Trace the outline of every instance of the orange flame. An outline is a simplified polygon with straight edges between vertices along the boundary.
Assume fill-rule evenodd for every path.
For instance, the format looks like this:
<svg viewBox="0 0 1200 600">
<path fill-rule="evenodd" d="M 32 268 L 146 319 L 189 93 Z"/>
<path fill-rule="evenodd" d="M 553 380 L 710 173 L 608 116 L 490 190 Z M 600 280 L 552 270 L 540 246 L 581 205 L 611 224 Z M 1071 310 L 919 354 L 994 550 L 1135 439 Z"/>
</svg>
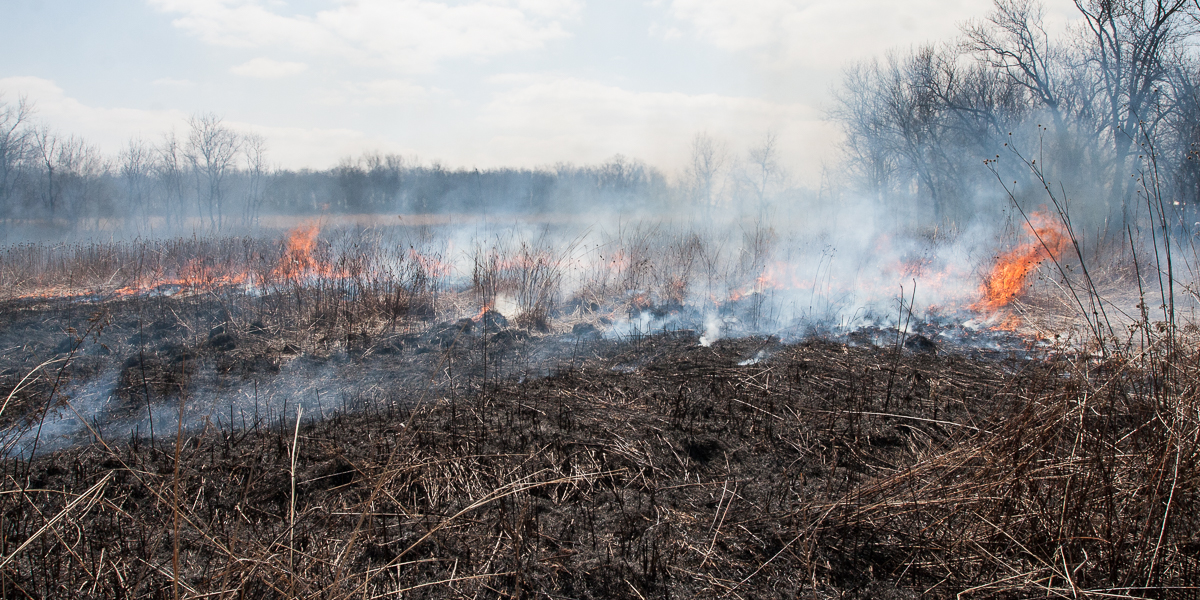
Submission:
<svg viewBox="0 0 1200 600">
<path fill-rule="evenodd" d="M 271 272 L 273 276 L 289 278 L 296 278 L 317 271 L 319 265 L 313 254 L 316 244 L 316 239 L 320 230 L 318 226 L 313 224 L 306 224 L 289 231 L 285 246 L 285 252 L 279 263 Z"/>
<path fill-rule="evenodd" d="M 493 309 L 494 302 L 486 302 L 481 308 L 478 314 L 470 318 L 476 323 L 481 322 L 487 313 Z"/>
<path fill-rule="evenodd" d="M 631 304 L 632 308 L 639 310 L 649 309 L 653 307 L 653 302 L 648 292 L 642 292 L 635 295 L 632 299 Z"/>
<path fill-rule="evenodd" d="M 449 275 L 451 271 L 451 267 L 436 258 L 422 254 L 416 250 L 410 247 L 409 252 L 409 258 L 420 266 L 428 276 L 437 278 Z"/>
<path fill-rule="evenodd" d="M 207 265 L 199 259 L 193 258 L 177 270 L 174 277 L 165 277 L 161 272 L 141 277 L 131 284 L 113 291 L 114 297 L 128 297 L 162 290 L 173 286 L 181 288 L 180 293 L 195 293 L 226 286 L 246 284 L 249 275 L 244 271 L 228 272 L 224 269 Z"/>
<path fill-rule="evenodd" d="M 57 298 L 122 298 L 154 293 L 169 296 L 180 294 L 188 295 L 236 285 L 264 286 L 273 279 L 294 281 L 315 276 L 345 278 L 351 276 L 345 269 L 335 270 L 317 251 L 317 239 L 320 229 L 316 224 L 305 224 L 289 231 L 285 240 L 282 254 L 265 279 L 255 277 L 248 265 L 212 262 L 202 257 L 195 257 L 174 268 L 162 266 L 139 274 L 122 286 L 107 292 L 104 285 L 82 288 L 49 287 L 12 297 L 16 299 Z"/>
<path fill-rule="evenodd" d="M 998 257 L 990 273 L 985 277 L 981 287 L 981 299 L 969 307 L 975 310 L 993 313 L 1007 305 L 1025 289 L 1028 275 L 1039 264 L 1046 259 L 1057 260 L 1071 242 L 1061 224 L 1042 211 L 1030 215 L 1027 228 L 1034 239 Z"/>
</svg>

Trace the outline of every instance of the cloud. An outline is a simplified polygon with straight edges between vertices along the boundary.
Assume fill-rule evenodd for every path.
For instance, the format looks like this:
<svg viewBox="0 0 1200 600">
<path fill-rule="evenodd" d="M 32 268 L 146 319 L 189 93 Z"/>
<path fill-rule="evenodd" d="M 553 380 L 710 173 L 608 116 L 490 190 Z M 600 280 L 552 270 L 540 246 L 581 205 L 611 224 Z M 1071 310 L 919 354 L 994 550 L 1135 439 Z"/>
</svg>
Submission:
<svg viewBox="0 0 1200 600">
<path fill-rule="evenodd" d="M 688 158 L 690 140 L 701 130 L 728 142 L 737 153 L 761 141 L 766 131 L 774 131 L 781 139 L 785 161 L 808 170 L 797 175 L 807 180 L 815 177 L 832 142 L 838 134 L 835 127 L 824 121 L 819 111 L 807 105 L 778 103 L 755 98 L 705 94 L 635 91 L 577 78 L 561 78 L 533 75 L 511 75 L 492 78 L 493 83 L 504 87 L 486 106 L 480 119 L 482 124 L 494 133 L 489 150 L 518 164 L 546 164 L 566 159 L 592 163 L 620 153 L 641 158 L 667 169 L 681 169 Z"/>
<path fill-rule="evenodd" d="M 460 2 L 442 2 L 431 0 L 362 0 L 340 3 L 334 8 L 309 15 L 284 15 L 274 6 L 250 0 L 149 0 L 150 4 L 166 12 L 180 15 L 172 23 L 209 44 L 241 48 L 276 48 L 305 53 L 317 57 L 334 57 L 362 63 L 388 65 L 415 71 L 431 69 L 442 60 L 458 58 L 483 59 L 507 53 L 540 48 L 550 41 L 568 36 L 563 24 L 579 17 L 581 0 L 479 0 Z"/>
<path fill-rule="evenodd" d="M 319 95 L 319 103 L 334 106 L 360 106 L 373 107 L 402 105 L 426 99 L 432 94 L 443 94 L 442 90 L 430 89 L 407 80 L 399 79 L 377 79 L 364 82 L 344 81 L 336 88 L 326 90 Z"/>
<path fill-rule="evenodd" d="M 298 74 L 307 70 L 308 64 L 296 62 L 277 61 L 269 58 L 259 57 L 231 68 L 230 72 L 239 76 L 257 78 L 280 78 Z"/>
<path fill-rule="evenodd" d="M 797 180 L 812 182 L 838 134 L 834 125 L 824 122 L 819 111 L 804 104 L 774 102 L 749 97 L 631 90 L 586 79 L 545 75 L 508 75 L 495 77 L 483 84 L 489 97 L 480 108 L 439 101 L 445 93 L 398 79 L 346 84 L 338 101 L 360 106 L 390 106 L 398 103 L 417 104 L 415 115 L 437 115 L 446 127 L 407 129 L 332 127 L 274 126 L 231 120 L 225 121 L 234 131 L 259 133 L 268 139 L 269 161 L 285 168 L 327 168 L 343 157 L 371 150 L 440 157 L 453 165 L 544 167 L 561 161 L 596 163 L 619 153 L 641 159 L 668 170 L 679 170 L 687 161 L 691 138 L 701 130 L 729 143 L 731 151 L 742 156 L 770 130 L 780 137 L 782 161 L 798 169 Z M 36 104 L 35 119 L 65 134 L 77 134 L 112 157 L 134 136 L 154 142 L 169 130 L 186 137 L 188 115 L 185 111 L 97 107 L 78 101 L 52 81 L 34 77 L 0 78 L 0 95 L 9 100 L 25 95 Z"/>
<path fill-rule="evenodd" d="M 64 134 L 76 134 L 107 152 L 114 152 L 125 144 L 132 137 L 150 138 L 178 126 L 186 119 L 186 113 L 176 110 L 147 110 L 124 108 L 106 108 L 89 106 L 70 96 L 53 81 L 36 77 L 10 77 L 0 79 L 0 93 L 10 98 L 26 96 L 34 105 L 34 119 Z"/>
<path fill-rule="evenodd" d="M 153 81 L 152 85 L 159 87 L 170 88 L 187 88 L 195 86 L 195 82 L 188 79 L 164 78 L 160 78 Z"/>
<path fill-rule="evenodd" d="M 9 100 L 25 96 L 34 103 L 36 123 L 45 123 L 65 135 L 78 135 L 112 157 L 133 137 L 139 137 L 156 143 L 162 135 L 173 130 L 180 136 L 186 136 L 188 114 L 178 110 L 149 110 L 125 108 L 104 108 L 87 105 L 70 96 L 53 81 L 35 77 L 0 78 L 0 95 Z M 267 138 L 270 162 L 288 168 L 325 168 L 336 163 L 341 157 L 375 149 L 399 152 L 412 152 L 385 140 L 348 128 L 265 127 L 240 121 L 225 121 L 229 127 L 242 133 L 256 132 Z"/>
<path fill-rule="evenodd" d="M 993 8 L 992 0 L 843 0 L 837 1 L 819 0 L 670 0 L 669 14 L 688 25 L 698 38 L 725 50 L 751 52 L 773 67 L 795 67 L 839 68 L 848 62 L 880 55 L 892 48 L 949 40 L 957 34 L 961 23 L 986 16 Z M 1053 24 L 1069 19 L 1073 9 L 1072 0 L 1048 0 L 1047 21 Z"/>
<path fill-rule="evenodd" d="M 413 150 L 381 138 L 369 135 L 361 131 L 348 128 L 266 127 L 237 121 L 228 123 L 230 127 L 242 133 L 258 133 L 267 140 L 269 162 L 289 169 L 312 168 L 323 169 L 336 165 L 343 157 L 359 155 L 367 151 L 379 151 L 387 153 L 414 154 Z"/>
</svg>

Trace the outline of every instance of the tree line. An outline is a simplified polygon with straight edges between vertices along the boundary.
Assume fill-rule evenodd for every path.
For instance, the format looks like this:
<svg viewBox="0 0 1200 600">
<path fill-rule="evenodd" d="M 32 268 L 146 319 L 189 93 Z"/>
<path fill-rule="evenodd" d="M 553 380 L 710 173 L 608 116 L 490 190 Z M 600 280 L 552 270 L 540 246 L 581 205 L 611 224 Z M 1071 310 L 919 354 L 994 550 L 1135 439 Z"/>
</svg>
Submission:
<svg viewBox="0 0 1200 600">
<path fill-rule="evenodd" d="M 12 228 L 35 226 L 49 233 L 115 227 L 141 234 L 174 229 L 219 231 L 256 225 L 262 216 L 271 214 L 406 213 L 530 214 L 608 211 L 657 212 L 671 208 L 698 207 L 709 217 L 712 210 L 741 206 L 758 211 L 788 189 L 785 173 L 779 163 L 777 138 L 770 134 L 742 158 L 729 151 L 728 145 L 701 132 L 691 143 L 691 160 L 684 173 L 671 182 L 662 171 L 639 160 L 618 155 L 596 165 L 559 164 L 535 169 L 510 168 L 480 169 L 449 168 L 439 162 L 422 163 L 415 158 L 374 152 L 343 159 L 333 168 L 290 170 L 271 167 L 266 139 L 259 135 L 238 133 L 213 114 L 197 114 L 188 119 L 183 135 L 169 132 L 153 143 L 135 137 L 114 156 L 108 156 L 78 136 L 62 134 L 34 120 L 34 106 L 22 98 L 11 103 L 0 97 L 0 223 Z"/>
<path fill-rule="evenodd" d="M 980 215 L 998 212 L 1008 203 L 996 199 L 1003 185 L 1017 190 L 1018 200 L 1045 198 L 1041 178 L 1053 183 L 1094 231 L 1122 230 L 1150 184 L 1156 182 L 1185 220 L 1199 219 L 1194 210 L 1200 198 L 1200 101 L 1196 35 L 1200 29 L 1200 6 L 1192 0 L 1075 0 L 1080 19 L 1063 35 L 1048 34 L 1042 5 L 1035 0 L 995 0 L 993 11 L 984 19 L 964 24 L 957 39 L 921 46 L 857 64 L 846 71 L 832 114 L 845 131 L 846 172 L 851 189 L 886 203 L 917 221 L 961 227 Z"/>
<path fill-rule="evenodd" d="M 111 219 L 127 220 L 136 228 L 154 219 L 168 226 L 194 217 L 216 229 L 256 219 L 266 202 L 270 176 L 265 139 L 258 134 L 237 134 L 213 114 L 201 114 L 189 118 L 187 136 L 181 139 L 173 131 L 154 144 L 135 137 L 114 157 L 108 156 L 79 136 L 61 134 L 48 125 L 33 122 L 33 106 L 23 98 L 12 104 L 0 97 L 0 219 L 7 223 L 38 224 L 45 228 L 70 230 Z"/>
<path fill-rule="evenodd" d="M 1080 223 L 1100 232 L 1121 231 L 1145 194 L 1148 180 L 1171 202 L 1180 222 L 1200 221 L 1200 64 L 1196 44 L 1200 30 L 1200 3 L 1195 0 L 1074 0 L 1080 18 L 1064 35 L 1048 33 L 1042 5 L 1035 0 L 997 0 L 987 17 L 964 24 L 957 38 L 893 53 L 848 67 L 829 115 L 844 129 L 844 164 L 822 188 L 819 202 L 837 201 L 827 188 L 870 198 L 900 222 L 938 225 L 957 232 L 979 218 L 995 216 L 1008 205 L 1005 186 L 1030 203 L 1044 197 L 1043 182 L 1053 182 L 1070 201 Z M 774 209 L 815 195 L 794 187 L 780 161 L 778 137 L 769 133 L 749 149 L 734 153 L 727 144 L 702 132 L 694 137 L 687 166 L 673 177 L 639 160 L 616 156 L 598 165 L 561 164 L 539 168 L 465 169 L 396 155 L 368 153 L 323 170 L 284 170 L 270 166 L 266 139 L 236 132 L 215 115 L 199 113 L 188 120 L 184 134 L 167 133 L 154 143 L 134 138 L 115 156 L 107 156 L 81 138 L 35 122 L 30 102 L 0 98 L 0 223 L 35 222 L 69 230 L 116 218 L 140 232 L 150 224 L 203 226 L 213 230 L 255 224 L 263 214 L 371 213 L 524 213 L 604 210 L 676 211 L 682 207 L 706 218 L 733 211 L 765 220 Z"/>
</svg>

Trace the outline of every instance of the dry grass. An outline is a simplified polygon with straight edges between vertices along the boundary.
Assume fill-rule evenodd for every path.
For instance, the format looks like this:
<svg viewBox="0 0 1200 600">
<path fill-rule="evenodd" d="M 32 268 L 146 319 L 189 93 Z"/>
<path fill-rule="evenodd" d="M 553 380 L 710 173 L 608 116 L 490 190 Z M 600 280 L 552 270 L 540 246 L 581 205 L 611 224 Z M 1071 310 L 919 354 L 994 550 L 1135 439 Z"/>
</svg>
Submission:
<svg viewBox="0 0 1200 600">
<path fill-rule="evenodd" d="M 384 595 L 513 597 L 761 597 L 765 595 L 989 597 L 1030 596 L 1189 597 L 1200 583 L 1197 509 L 1200 370 L 1130 357 L 1100 361 L 1063 354 L 1052 362 L 973 359 L 816 343 L 788 346 L 752 338 L 699 349 L 691 336 L 661 336 L 597 348 L 601 356 L 547 379 L 493 383 L 473 393 L 398 411 L 388 406 L 301 423 L 285 417 L 232 431 L 213 428 L 186 433 L 177 447 L 102 442 L 26 462 L 8 460 L 3 509 L 4 593 L 34 596 L 157 597 L 178 583 L 181 597 L 377 597 Z M 1194 365 L 1198 356 L 1180 354 L 1174 365 Z M 762 352 L 771 357 L 757 364 L 737 366 Z"/>
<path fill-rule="evenodd" d="M 699 348 L 694 332 L 631 337 L 627 343 L 592 341 L 546 378 L 486 377 L 421 395 L 413 404 L 370 404 L 303 422 L 288 410 L 244 425 L 177 429 L 175 444 L 107 439 L 89 423 L 95 443 L 25 460 L 9 456 L 0 493 L 0 595 L 7 597 L 537 597 L 558 598 L 783 597 L 1195 597 L 1200 589 L 1200 356 L 1194 328 L 1141 311 L 1126 322 L 1127 336 L 1086 340 L 1088 329 L 1030 359 L 907 351 L 900 333 L 885 347 L 741 338 Z M 533 329 L 680 306 L 708 287 L 720 294 L 754 285 L 779 240 L 769 231 L 748 231 L 736 252 L 710 238 L 634 229 L 594 246 L 501 240 L 471 249 L 465 282 L 453 282 L 449 250 L 418 234 L 410 247 L 360 233 L 321 238 L 310 271 L 280 270 L 288 251 L 280 241 L 199 240 L 57 248 L 11 247 L 0 264 L 16 295 L 30 289 L 94 293 L 190 272 L 194 290 L 154 309 L 224 315 L 218 321 L 296 341 L 303 350 L 369 355 L 386 331 L 467 315 L 509 297 L 521 312 L 514 322 Z M 1015 309 L 1071 319 L 1064 293 L 1027 296 Z M 1115 281 L 1128 272 L 1116 261 L 1085 289 L 1068 279 L 1041 288 L 1113 296 L 1095 280 Z M 189 394 L 186 363 L 175 382 L 181 415 Z M 247 272 L 255 275 L 255 293 L 220 278 Z M 53 389 L 28 385 L 18 395 L 36 400 Z M 1042 321 L 1048 334 L 1068 322 Z"/>
</svg>

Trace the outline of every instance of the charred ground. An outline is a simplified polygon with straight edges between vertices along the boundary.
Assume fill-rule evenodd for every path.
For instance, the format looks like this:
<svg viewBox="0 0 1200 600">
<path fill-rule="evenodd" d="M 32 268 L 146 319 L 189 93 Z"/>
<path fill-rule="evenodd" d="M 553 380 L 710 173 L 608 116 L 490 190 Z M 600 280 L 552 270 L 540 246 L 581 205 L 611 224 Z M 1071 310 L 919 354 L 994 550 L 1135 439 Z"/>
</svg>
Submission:
<svg viewBox="0 0 1200 600">
<path fill-rule="evenodd" d="M 1100 590 L 1134 596 L 1187 596 L 1200 579 L 1194 421 L 1181 407 L 1194 405 L 1194 371 L 1180 360 L 1177 372 L 1156 374 L 1131 361 L 998 351 L 974 352 L 878 330 L 847 338 L 784 344 L 770 337 L 727 339 L 702 348 L 694 330 L 665 331 L 605 341 L 586 325 L 564 334 L 522 328 L 485 313 L 477 320 L 377 323 L 328 336 L 310 323 L 291 323 L 270 311 L 232 315 L 212 295 L 98 303 L 19 302 L 4 310 L 7 355 L 5 390 L 13 390 L 31 367 L 58 356 L 11 399 L 9 432 L 36 426 L 42 402 L 65 414 L 79 382 L 113 377 L 113 400 L 95 412 L 69 447 L 23 455 L 10 445 L 2 510 L 3 594 L 7 597 L 319 596 L 626 597 L 892 597 L 994 595 Z M 142 427 L 148 404 L 162 413 L 153 442 Z M 311 382 L 346 381 L 337 392 Z"/>
</svg>

